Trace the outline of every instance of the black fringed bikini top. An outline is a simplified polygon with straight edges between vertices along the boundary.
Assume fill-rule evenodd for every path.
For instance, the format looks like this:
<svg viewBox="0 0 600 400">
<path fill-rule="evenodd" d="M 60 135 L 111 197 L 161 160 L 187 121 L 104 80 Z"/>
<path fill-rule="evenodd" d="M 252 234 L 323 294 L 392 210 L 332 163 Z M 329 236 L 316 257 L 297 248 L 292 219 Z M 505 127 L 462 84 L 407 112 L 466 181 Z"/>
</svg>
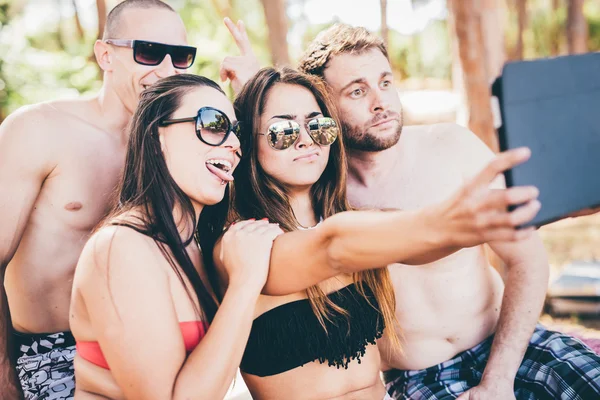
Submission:
<svg viewBox="0 0 600 400">
<path fill-rule="evenodd" d="M 348 368 L 349 363 L 355 359 L 359 360 L 364 355 L 368 344 L 375 344 L 376 339 L 382 336 L 384 328 L 383 317 L 372 291 L 364 284 L 366 298 L 359 292 L 356 284 L 352 284 L 326 296 L 347 312 L 348 316 L 332 311 L 330 319 L 324 318 L 327 333 L 313 312 L 308 299 L 299 300 L 284 304 L 268 311 L 256 318 L 253 322 L 247 345 L 240 366 L 242 372 L 263 377 L 278 374 L 317 360 L 321 363 L 328 362 L 329 366 Z"/>
</svg>

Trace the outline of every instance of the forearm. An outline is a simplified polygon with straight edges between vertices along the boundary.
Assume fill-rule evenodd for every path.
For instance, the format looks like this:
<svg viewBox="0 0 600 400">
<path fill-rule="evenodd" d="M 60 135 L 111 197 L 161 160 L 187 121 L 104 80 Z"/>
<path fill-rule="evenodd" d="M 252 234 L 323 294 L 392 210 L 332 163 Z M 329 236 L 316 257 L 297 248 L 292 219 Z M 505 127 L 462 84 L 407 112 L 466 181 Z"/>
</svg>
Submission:
<svg viewBox="0 0 600 400">
<path fill-rule="evenodd" d="M 415 211 L 395 211 L 391 212 L 369 211 L 356 211 L 339 213 L 327 219 L 314 230 L 296 231 L 282 235 L 274 241 L 267 281 L 262 294 L 277 296 L 285 295 L 297 292 L 341 273 L 351 273 L 386 266 L 393 263 L 413 263 L 420 264 L 433 261 L 429 253 L 436 253 L 440 258 L 449 253 L 439 251 L 452 246 L 447 230 L 440 221 L 438 209 L 430 207 Z"/>
<path fill-rule="evenodd" d="M 433 208 L 425 208 L 416 211 L 370 212 L 343 213 L 332 217 L 324 222 L 331 220 L 333 233 L 327 247 L 328 257 L 332 264 L 345 272 L 353 272 L 398 262 L 410 264 L 430 262 L 445 256 L 457 250 L 452 248 Z"/>
<path fill-rule="evenodd" d="M 482 379 L 505 379 L 512 384 L 514 380 L 542 309 L 547 288 L 549 272 L 545 254 L 542 253 L 532 264 L 523 262 L 516 265 L 508 265 L 508 271 L 500 315 L 489 359 Z"/>
<path fill-rule="evenodd" d="M 175 386 L 174 399 L 200 398 L 205 399 L 215 399 L 224 397 L 236 373 L 246 345 L 253 319 L 254 308 L 259 292 L 243 288 L 230 286 L 206 335 L 195 350 L 191 353 L 179 374 Z"/>
</svg>

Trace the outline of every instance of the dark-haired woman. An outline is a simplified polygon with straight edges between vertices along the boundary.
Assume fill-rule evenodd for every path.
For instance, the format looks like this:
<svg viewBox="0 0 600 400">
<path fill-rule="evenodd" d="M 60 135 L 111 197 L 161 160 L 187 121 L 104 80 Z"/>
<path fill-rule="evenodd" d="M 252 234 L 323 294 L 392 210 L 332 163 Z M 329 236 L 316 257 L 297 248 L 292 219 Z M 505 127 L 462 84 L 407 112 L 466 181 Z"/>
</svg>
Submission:
<svg viewBox="0 0 600 400">
<path fill-rule="evenodd" d="M 289 69 L 277 70 L 266 68 L 247 83 L 235 102 L 235 110 L 242 127 L 240 138 L 243 158 L 235 174 L 235 207 L 239 218 L 266 218 L 279 224 L 286 233 L 276 239 L 272 250 L 268 280 L 255 311 L 255 318 L 241 365 L 244 378 L 255 399 L 385 399 L 387 394 L 379 376 L 380 360 L 376 342 L 385 333 L 399 346 L 394 327 L 394 295 L 387 268 L 378 268 L 394 262 L 421 263 L 432 261 L 465 246 L 472 246 L 500 235 L 515 235 L 514 226 L 534 216 L 534 211 L 502 223 L 506 214 L 506 196 L 487 195 L 484 189 L 496 174 L 493 165 L 447 202 L 418 211 L 402 212 L 350 211 L 346 197 L 346 162 L 341 133 L 333 106 L 322 83 L 314 78 Z M 223 288 L 231 281 L 219 256 L 221 249 L 217 243 L 215 257 Z M 505 163 L 505 168 L 524 159 L 517 152 L 500 155 L 500 164 Z M 473 209 L 497 216 L 494 224 L 479 224 Z"/>
<path fill-rule="evenodd" d="M 219 306 L 210 282 L 215 280 L 204 267 L 203 256 L 194 234 L 198 226 L 198 241 L 220 234 L 227 211 L 228 184 L 233 180 L 232 174 L 239 161 L 238 129 L 232 105 L 218 85 L 205 78 L 189 75 L 176 75 L 160 81 L 143 93 L 131 125 L 126 165 L 120 191 L 120 206 L 87 242 L 78 264 L 74 280 L 70 319 L 71 327 L 77 343 L 75 366 L 77 383 L 76 398 L 145 399 L 223 399 L 236 372 L 251 325 L 253 309 L 266 277 L 272 240 L 281 232 L 277 226 L 263 221 L 244 221 L 230 228 L 223 240 L 223 263 L 230 279 L 230 284 Z"/>
</svg>

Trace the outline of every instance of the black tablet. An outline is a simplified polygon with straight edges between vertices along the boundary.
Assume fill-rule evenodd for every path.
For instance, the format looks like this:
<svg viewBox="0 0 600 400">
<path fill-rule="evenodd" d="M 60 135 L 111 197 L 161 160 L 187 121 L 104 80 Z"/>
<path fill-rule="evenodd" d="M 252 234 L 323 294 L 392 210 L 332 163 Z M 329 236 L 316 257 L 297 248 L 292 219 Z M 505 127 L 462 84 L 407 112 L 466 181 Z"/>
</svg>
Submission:
<svg viewBox="0 0 600 400">
<path fill-rule="evenodd" d="M 493 84 L 491 93 L 499 99 L 501 121 L 499 132 L 500 150 L 504 150 L 525 146 L 531 149 L 532 155 L 529 161 L 505 173 L 507 186 L 533 185 L 539 188 L 541 209 L 537 216 L 525 226 L 540 226 L 561 218 L 575 211 L 600 205 L 600 52 L 547 59 L 509 63 L 505 65 L 502 75 Z"/>
</svg>

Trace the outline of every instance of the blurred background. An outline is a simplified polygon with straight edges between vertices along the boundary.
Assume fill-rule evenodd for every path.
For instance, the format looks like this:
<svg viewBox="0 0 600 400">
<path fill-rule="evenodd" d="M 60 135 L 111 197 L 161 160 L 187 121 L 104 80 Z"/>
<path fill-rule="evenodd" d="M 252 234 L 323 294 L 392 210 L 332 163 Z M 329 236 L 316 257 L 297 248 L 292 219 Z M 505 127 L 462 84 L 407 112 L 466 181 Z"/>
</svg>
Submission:
<svg viewBox="0 0 600 400">
<path fill-rule="evenodd" d="M 199 48 L 195 64 L 190 71 L 217 80 L 221 60 L 227 55 L 237 55 L 237 47 L 222 22 L 225 16 L 244 20 L 254 49 L 262 64 L 294 65 L 309 41 L 320 31 L 336 22 L 360 25 L 381 34 L 388 46 L 408 124 L 454 121 L 469 127 L 494 151 L 498 148 L 495 128 L 498 124 L 497 112 L 490 97 L 490 84 L 500 73 L 505 62 L 600 51 L 600 0 L 209 0 L 166 0 L 180 13 L 187 27 L 189 43 Z M 31 103 L 95 92 L 101 86 L 101 73 L 93 58 L 92 45 L 103 30 L 106 14 L 120 0 L 0 0 L 0 122 L 18 107 Z M 600 339 L 600 215 L 563 220 L 540 229 L 550 256 L 552 272 L 547 312 L 541 319 L 549 325 L 571 333 Z"/>
</svg>

